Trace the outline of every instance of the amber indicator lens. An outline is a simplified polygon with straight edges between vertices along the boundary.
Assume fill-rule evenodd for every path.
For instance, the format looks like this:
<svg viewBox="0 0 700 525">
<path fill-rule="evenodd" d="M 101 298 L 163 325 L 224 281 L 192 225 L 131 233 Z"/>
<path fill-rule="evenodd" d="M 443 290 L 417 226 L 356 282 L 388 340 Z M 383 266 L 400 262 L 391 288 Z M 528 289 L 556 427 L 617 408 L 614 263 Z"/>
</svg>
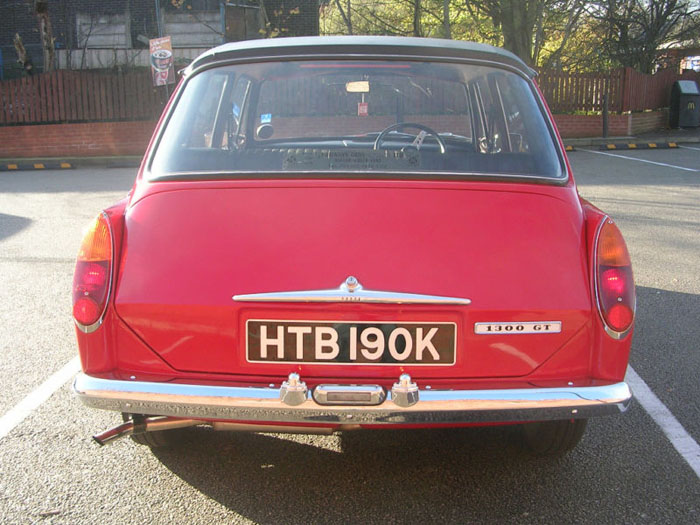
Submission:
<svg viewBox="0 0 700 525">
<path fill-rule="evenodd" d="M 599 264 L 609 266 L 630 266 L 631 262 L 627 248 L 623 238 L 619 230 L 614 223 L 608 220 L 601 230 L 599 239 L 598 250 L 598 260 Z"/>
<path fill-rule="evenodd" d="M 104 217 L 100 214 L 93 222 L 87 230 L 83 238 L 77 259 L 84 262 L 93 261 L 107 261 L 111 260 L 112 254 L 112 245 L 109 227 Z"/>
<path fill-rule="evenodd" d="M 623 238 L 619 230 L 612 220 L 607 219 L 599 234 L 596 259 L 598 306 L 602 317 L 609 328 L 616 332 L 621 333 L 629 329 L 633 323 L 636 301 L 633 277 L 629 254 Z"/>
<path fill-rule="evenodd" d="M 85 233 L 78 255 L 74 274 L 73 287 L 73 316 L 78 323 L 85 326 L 90 326 L 97 322 L 105 310 L 109 288 L 111 263 L 112 259 L 112 241 L 110 229 L 105 216 L 101 214 L 93 222 Z"/>
</svg>

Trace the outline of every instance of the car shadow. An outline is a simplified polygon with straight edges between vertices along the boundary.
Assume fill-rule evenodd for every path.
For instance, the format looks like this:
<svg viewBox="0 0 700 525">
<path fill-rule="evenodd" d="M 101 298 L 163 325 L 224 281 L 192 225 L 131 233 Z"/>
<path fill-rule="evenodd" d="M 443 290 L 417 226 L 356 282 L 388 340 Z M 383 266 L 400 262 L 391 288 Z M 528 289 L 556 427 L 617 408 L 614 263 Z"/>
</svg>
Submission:
<svg viewBox="0 0 700 525">
<path fill-rule="evenodd" d="M 442 508 L 445 514 L 439 518 L 444 522 L 463 522 L 464 508 L 483 498 L 485 506 L 493 509 L 502 490 L 516 490 L 525 477 L 534 482 L 528 473 L 552 478 L 560 463 L 571 459 L 540 460 L 529 455 L 521 448 L 519 426 L 431 430 L 372 430 L 348 432 L 332 436 L 309 436 L 282 434 L 254 434 L 211 431 L 207 429 L 189 429 L 181 434 L 179 445 L 169 449 L 154 449 L 154 454 L 161 463 L 191 486 L 234 512 L 258 523 L 387 522 L 411 522 L 426 514 L 430 508 Z M 520 474 L 507 475 L 514 470 Z"/>
<path fill-rule="evenodd" d="M 0 241 L 8 238 L 20 232 L 28 227 L 33 221 L 29 218 L 1 213 L 0 214 Z"/>
</svg>

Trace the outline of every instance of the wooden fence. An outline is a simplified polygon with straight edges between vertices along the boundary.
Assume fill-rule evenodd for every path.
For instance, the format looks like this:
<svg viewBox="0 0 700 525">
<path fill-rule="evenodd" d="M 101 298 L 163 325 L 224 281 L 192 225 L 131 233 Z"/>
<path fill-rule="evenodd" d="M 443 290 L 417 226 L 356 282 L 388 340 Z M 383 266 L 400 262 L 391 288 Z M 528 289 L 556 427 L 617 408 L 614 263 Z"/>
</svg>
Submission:
<svg viewBox="0 0 700 525">
<path fill-rule="evenodd" d="M 152 120 L 159 116 L 167 100 L 167 90 L 163 87 L 153 88 L 149 70 L 119 74 L 82 71 L 59 70 L 53 72 L 0 82 L 0 125 L 19 124 L 132 120 Z M 605 73 L 569 73 L 541 70 L 538 77 L 538 83 L 553 113 L 594 112 L 602 110 L 604 93 L 608 93 L 608 106 L 611 113 L 656 109 L 668 106 L 672 84 L 680 78 L 700 81 L 700 73 L 686 72 L 682 75 L 671 70 L 665 70 L 653 75 L 640 74 L 629 67 Z"/>
<path fill-rule="evenodd" d="M 569 73 L 558 71 L 541 70 L 537 78 L 538 83 L 553 113 L 569 113 L 577 111 L 590 112 L 598 112 L 603 110 L 603 94 L 608 93 L 608 107 L 610 112 L 619 113 L 652 110 L 668 106 L 673 83 L 680 79 L 696 80 L 700 84 L 700 73 L 687 71 L 682 74 L 669 69 L 650 75 L 637 72 L 631 68 L 620 68 L 609 72 L 593 73 Z"/>
<path fill-rule="evenodd" d="M 167 94 L 164 87 L 154 88 L 149 71 L 132 72 L 121 74 L 110 74 L 82 71 L 58 70 L 53 72 L 0 82 L 0 125 L 15 124 L 75 122 L 133 120 L 150 120 L 158 117 L 167 101 Z"/>
</svg>

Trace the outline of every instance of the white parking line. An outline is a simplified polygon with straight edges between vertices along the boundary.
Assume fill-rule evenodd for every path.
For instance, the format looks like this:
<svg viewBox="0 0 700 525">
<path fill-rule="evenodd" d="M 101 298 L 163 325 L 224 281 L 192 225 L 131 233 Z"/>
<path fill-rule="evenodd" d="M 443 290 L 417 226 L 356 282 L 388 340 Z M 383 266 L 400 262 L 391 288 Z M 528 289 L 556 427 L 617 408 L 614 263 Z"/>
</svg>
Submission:
<svg viewBox="0 0 700 525">
<path fill-rule="evenodd" d="M 0 438 L 1 440 L 28 416 L 33 411 L 50 398 L 53 393 L 60 388 L 78 372 L 80 367 L 78 355 L 72 359 L 58 371 L 52 375 L 5 414 L 0 419 Z"/>
<path fill-rule="evenodd" d="M 692 147 L 680 145 L 678 147 L 683 149 L 687 149 L 691 150 L 700 151 L 700 148 L 694 147 Z"/>
<path fill-rule="evenodd" d="M 590 153 L 615 157 L 630 160 L 671 168 L 694 172 L 699 172 L 700 170 L 673 165 L 669 164 L 642 159 L 614 153 L 591 150 L 587 149 L 583 149 L 582 151 L 586 151 Z"/>
<path fill-rule="evenodd" d="M 659 399 L 632 367 L 628 366 L 626 378 L 633 392 L 635 398 L 658 425 L 674 447 L 693 470 L 698 478 L 700 478 L 700 447 L 669 410 Z"/>
</svg>

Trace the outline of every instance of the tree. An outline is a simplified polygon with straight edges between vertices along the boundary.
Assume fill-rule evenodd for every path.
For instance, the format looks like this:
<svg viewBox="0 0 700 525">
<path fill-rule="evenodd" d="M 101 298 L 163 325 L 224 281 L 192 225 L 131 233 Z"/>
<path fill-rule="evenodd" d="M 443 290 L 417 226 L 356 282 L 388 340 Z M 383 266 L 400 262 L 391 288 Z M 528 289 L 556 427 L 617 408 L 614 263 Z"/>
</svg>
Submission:
<svg viewBox="0 0 700 525">
<path fill-rule="evenodd" d="M 443 34 L 444 38 L 448 39 L 452 39 L 451 32 L 450 9 L 450 0 L 443 0 L 443 29 L 444 33 Z"/>
<path fill-rule="evenodd" d="M 347 11 L 343 9 L 343 7 L 340 2 L 340 0 L 335 0 L 336 5 L 338 9 L 344 23 L 347 29 L 347 34 L 352 35 L 353 31 L 351 15 L 351 0 L 347 0 Z"/>
<path fill-rule="evenodd" d="M 421 0 L 413 0 L 413 36 L 419 37 L 422 36 L 421 21 Z"/>
<path fill-rule="evenodd" d="M 324 34 L 379 34 L 438 37 L 477 41 L 504 47 L 517 55 L 530 65 L 556 69 L 597 70 L 628 65 L 644 72 L 652 72 L 662 51 L 669 45 L 700 38 L 700 0 L 393 0 L 323 0 L 322 17 Z"/>
<path fill-rule="evenodd" d="M 560 44 L 556 53 L 561 53 L 580 20 L 580 16 L 584 9 L 584 0 L 464 0 L 468 11 L 475 20 L 485 15 L 491 18 L 494 27 L 502 33 L 502 45 L 531 65 L 537 65 L 543 52 L 551 41 L 551 35 L 560 35 Z"/>
<path fill-rule="evenodd" d="M 603 50 L 609 57 L 620 65 L 632 67 L 643 73 L 653 73 L 662 47 L 677 44 L 697 37 L 700 30 L 700 10 L 697 3 L 689 0 L 605 0 L 591 3 L 590 14 L 596 21 L 604 38 L 602 44 Z"/>
<path fill-rule="evenodd" d="M 31 76 L 33 73 L 33 64 L 31 58 L 28 54 L 23 44 L 21 36 L 17 33 L 16 33 L 13 40 L 14 45 L 18 58 L 17 62 L 21 64 L 22 68 L 24 74 Z"/>
<path fill-rule="evenodd" d="M 463 0 L 322 0 L 321 5 L 321 33 L 326 34 L 372 34 L 452 38 L 466 40 L 477 39 L 474 30 L 475 23 L 468 18 Z"/>
<path fill-rule="evenodd" d="M 552 11 L 541 28 L 536 40 L 537 44 L 534 56 L 535 62 L 542 67 L 553 69 L 561 69 L 565 66 L 569 69 L 579 69 L 581 64 L 592 64 L 597 61 L 590 55 L 597 52 L 595 44 L 599 37 L 590 31 L 590 26 L 586 11 L 587 2 L 575 1 L 567 3 L 564 10 Z M 543 36 L 547 35 L 546 42 Z"/>
<path fill-rule="evenodd" d="M 53 70 L 54 66 L 55 52 L 55 44 L 51 22 L 48 11 L 48 0 L 35 0 L 34 6 L 38 22 L 41 41 L 44 57 L 43 71 L 47 72 Z"/>
<path fill-rule="evenodd" d="M 359 34 L 382 35 L 415 36 L 428 36 L 423 29 L 423 0 L 336 0 L 328 4 L 322 11 L 325 27 L 323 31 L 326 34 Z"/>
</svg>

